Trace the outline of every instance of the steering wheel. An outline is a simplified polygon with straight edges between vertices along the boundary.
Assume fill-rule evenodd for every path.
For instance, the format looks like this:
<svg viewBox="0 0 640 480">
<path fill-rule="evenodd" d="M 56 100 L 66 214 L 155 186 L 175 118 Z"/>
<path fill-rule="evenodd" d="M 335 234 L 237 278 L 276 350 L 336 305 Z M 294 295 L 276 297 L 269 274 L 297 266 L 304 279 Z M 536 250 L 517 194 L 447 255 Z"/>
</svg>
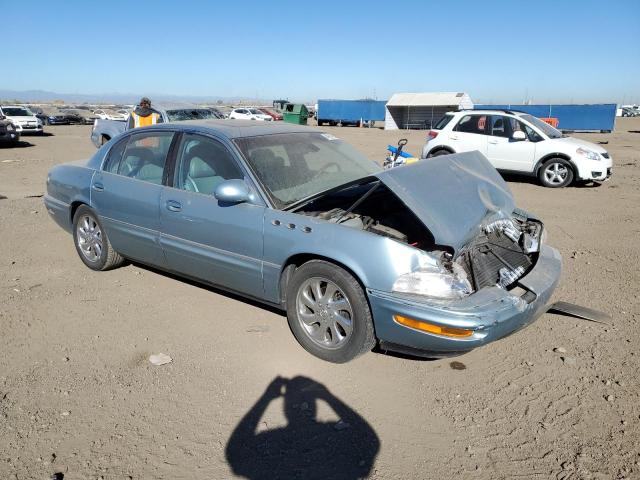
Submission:
<svg viewBox="0 0 640 480">
<path fill-rule="evenodd" d="M 330 162 L 322 167 L 318 172 L 318 174 L 325 173 L 325 169 L 326 170 L 331 167 L 335 166 L 337 168 L 337 172 L 341 172 L 343 170 L 337 162 Z"/>
</svg>

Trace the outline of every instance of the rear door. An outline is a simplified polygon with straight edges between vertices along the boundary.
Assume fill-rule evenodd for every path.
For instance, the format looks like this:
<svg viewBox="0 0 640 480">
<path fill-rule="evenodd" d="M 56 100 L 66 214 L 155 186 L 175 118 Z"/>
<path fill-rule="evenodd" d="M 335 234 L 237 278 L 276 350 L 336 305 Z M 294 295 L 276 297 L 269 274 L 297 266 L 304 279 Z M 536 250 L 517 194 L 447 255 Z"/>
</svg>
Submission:
<svg viewBox="0 0 640 480">
<path fill-rule="evenodd" d="M 461 117 L 449 135 L 450 145 L 457 152 L 464 152 L 477 150 L 486 156 L 487 152 L 487 139 L 486 134 L 487 114 L 469 114 Z"/>
<path fill-rule="evenodd" d="M 126 257 L 153 265 L 163 266 L 165 262 L 159 243 L 159 204 L 166 161 L 174 136 L 174 132 L 163 131 L 132 133 L 113 146 L 108 154 L 103 170 L 98 172 L 93 176 L 91 188 L 91 203 L 99 216 L 115 250 Z"/>
<path fill-rule="evenodd" d="M 264 204 L 257 196 L 254 203 L 223 204 L 212 195 L 217 185 L 228 179 L 243 179 L 250 184 L 236 156 L 226 144 L 214 138 L 193 133 L 184 133 L 178 145 L 173 177 L 162 191 L 160 203 L 161 236 L 160 241 L 170 269 L 180 273 L 256 297 L 263 297 L 262 273 Z"/>
<path fill-rule="evenodd" d="M 533 172 L 536 144 L 527 132 L 528 129 L 517 118 L 501 115 L 491 115 L 489 121 L 489 132 L 487 150 L 487 156 L 492 164 L 498 169 L 525 172 Z M 513 132 L 520 131 L 524 132 L 527 138 L 524 140 L 517 140 L 513 138 Z"/>
</svg>

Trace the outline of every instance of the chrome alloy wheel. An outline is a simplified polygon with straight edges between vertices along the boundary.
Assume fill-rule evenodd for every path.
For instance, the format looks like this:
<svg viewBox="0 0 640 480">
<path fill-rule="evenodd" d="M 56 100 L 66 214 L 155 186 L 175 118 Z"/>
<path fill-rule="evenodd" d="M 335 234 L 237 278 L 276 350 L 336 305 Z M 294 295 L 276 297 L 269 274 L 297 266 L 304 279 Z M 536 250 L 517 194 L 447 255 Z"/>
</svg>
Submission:
<svg viewBox="0 0 640 480">
<path fill-rule="evenodd" d="M 351 336 L 353 331 L 353 309 L 345 294 L 336 284 L 322 277 L 312 277 L 303 282 L 298 291 L 296 298 L 296 305 L 297 319 L 303 330 L 312 341 L 323 348 L 336 349 L 345 344 Z"/>
<path fill-rule="evenodd" d="M 560 163 L 552 162 L 544 167 L 544 174 L 545 178 L 549 184 L 559 185 L 565 182 L 567 177 L 569 173 L 568 167 Z"/>
<path fill-rule="evenodd" d="M 83 215 L 78 222 L 76 229 L 77 244 L 84 257 L 91 262 L 96 262 L 101 258 L 103 247 L 102 233 L 100 227 L 95 219 L 89 215 Z"/>
</svg>

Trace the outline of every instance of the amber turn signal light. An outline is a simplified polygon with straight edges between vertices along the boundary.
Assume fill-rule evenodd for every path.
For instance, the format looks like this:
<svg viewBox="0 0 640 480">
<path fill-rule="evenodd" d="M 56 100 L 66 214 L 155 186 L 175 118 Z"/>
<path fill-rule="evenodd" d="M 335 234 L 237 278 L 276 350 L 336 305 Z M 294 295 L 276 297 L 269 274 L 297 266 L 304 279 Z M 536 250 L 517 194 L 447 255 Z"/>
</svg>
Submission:
<svg viewBox="0 0 640 480">
<path fill-rule="evenodd" d="M 473 330 L 451 327 L 441 326 L 413 319 L 398 315 L 394 315 L 394 319 L 397 323 L 415 329 L 438 335 L 449 337 L 460 338 L 468 337 L 473 334 Z"/>
</svg>

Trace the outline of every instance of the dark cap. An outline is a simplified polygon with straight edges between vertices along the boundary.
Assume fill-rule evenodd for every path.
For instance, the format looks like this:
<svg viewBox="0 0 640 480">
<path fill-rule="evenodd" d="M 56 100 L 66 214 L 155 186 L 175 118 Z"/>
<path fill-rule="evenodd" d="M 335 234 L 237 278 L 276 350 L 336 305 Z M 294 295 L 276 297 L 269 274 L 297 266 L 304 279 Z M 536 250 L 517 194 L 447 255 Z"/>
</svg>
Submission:
<svg viewBox="0 0 640 480">
<path fill-rule="evenodd" d="M 141 106 L 144 103 L 151 105 L 151 100 L 147 97 L 142 97 L 139 103 Z"/>
</svg>

